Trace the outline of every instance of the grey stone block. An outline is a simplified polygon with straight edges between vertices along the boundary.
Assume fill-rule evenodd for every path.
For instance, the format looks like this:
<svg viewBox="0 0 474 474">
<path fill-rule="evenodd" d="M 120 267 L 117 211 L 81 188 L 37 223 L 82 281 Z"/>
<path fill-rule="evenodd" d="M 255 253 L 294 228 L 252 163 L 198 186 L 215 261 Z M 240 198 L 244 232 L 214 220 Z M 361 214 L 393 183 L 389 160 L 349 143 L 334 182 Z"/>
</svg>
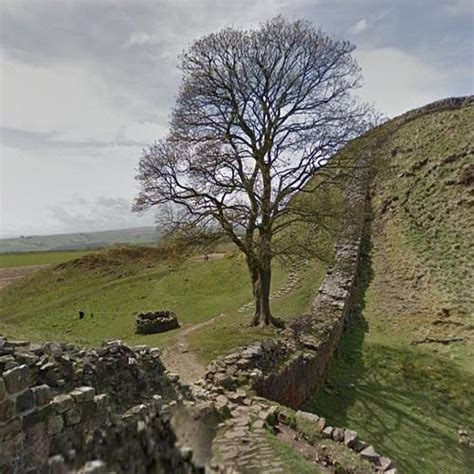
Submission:
<svg viewBox="0 0 474 474">
<path fill-rule="evenodd" d="M 34 397 L 32 390 L 27 390 L 16 397 L 16 410 L 19 414 L 20 413 L 30 410 L 35 406 L 35 402 Z"/>
<path fill-rule="evenodd" d="M 13 401 L 9 399 L 6 399 L 6 400 L 0 403 L 0 422 L 4 422 L 3 423 L 7 422 L 11 420 L 15 414 L 15 406 Z"/>
<path fill-rule="evenodd" d="M 40 385 L 32 388 L 32 391 L 34 395 L 35 401 L 37 406 L 42 406 L 48 404 L 51 400 L 51 390 L 49 386 L 45 384 L 44 385 Z"/>
<path fill-rule="evenodd" d="M 8 393 L 16 393 L 21 391 L 28 387 L 30 383 L 30 372 L 29 368 L 25 365 L 21 365 L 5 372 L 4 372 L 3 376 Z"/>
</svg>

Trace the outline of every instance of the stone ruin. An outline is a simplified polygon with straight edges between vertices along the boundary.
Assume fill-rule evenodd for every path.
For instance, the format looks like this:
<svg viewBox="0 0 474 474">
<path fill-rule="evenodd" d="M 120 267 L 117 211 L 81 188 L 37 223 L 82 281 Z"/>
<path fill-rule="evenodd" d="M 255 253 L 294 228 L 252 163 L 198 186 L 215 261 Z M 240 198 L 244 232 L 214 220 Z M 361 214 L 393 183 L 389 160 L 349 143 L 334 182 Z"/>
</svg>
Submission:
<svg viewBox="0 0 474 474">
<path fill-rule="evenodd" d="M 87 349 L 63 343 L 30 344 L 26 341 L 16 341 L 0 336 L 0 472 L 22 473 L 26 472 L 63 474 L 69 472 L 93 473 L 111 472 L 167 472 L 188 473 L 203 472 L 189 459 L 189 452 L 180 448 L 170 422 L 170 406 L 191 397 L 191 392 L 176 376 L 167 372 L 161 362 L 159 349 L 142 346 L 130 347 L 120 341 L 106 342 L 99 348 Z"/>
<path fill-rule="evenodd" d="M 141 313 L 136 317 L 136 334 L 150 334 L 159 333 L 179 328 L 180 327 L 175 313 L 171 311 L 165 310 L 161 311 Z"/>
</svg>

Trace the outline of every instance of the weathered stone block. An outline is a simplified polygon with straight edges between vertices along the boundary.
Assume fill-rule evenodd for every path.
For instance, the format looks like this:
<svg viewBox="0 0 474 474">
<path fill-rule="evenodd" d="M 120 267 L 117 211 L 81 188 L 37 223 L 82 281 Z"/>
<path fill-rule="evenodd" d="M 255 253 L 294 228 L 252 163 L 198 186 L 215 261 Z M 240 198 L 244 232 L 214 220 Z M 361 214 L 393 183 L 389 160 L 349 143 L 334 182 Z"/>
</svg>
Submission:
<svg viewBox="0 0 474 474">
<path fill-rule="evenodd" d="M 360 456 L 364 459 L 365 459 L 371 462 L 375 462 L 378 461 L 380 456 L 376 453 L 372 445 L 369 445 L 364 449 L 360 452 Z"/>
<path fill-rule="evenodd" d="M 327 426 L 322 430 L 322 434 L 324 437 L 331 438 L 334 428 L 330 426 Z"/>
<path fill-rule="evenodd" d="M 32 390 L 29 389 L 17 396 L 16 401 L 16 410 L 19 414 L 20 413 L 27 411 L 31 409 L 35 406 L 34 396 Z"/>
<path fill-rule="evenodd" d="M 9 421 L 15 414 L 15 406 L 13 401 L 9 399 L 6 400 L 0 403 L 0 422 L 4 423 Z"/>
<path fill-rule="evenodd" d="M 317 425 L 320 432 L 322 432 L 324 429 L 326 425 L 326 419 L 322 417 L 321 416 L 317 422 Z"/>
<path fill-rule="evenodd" d="M 86 394 L 88 398 L 88 400 L 93 400 L 95 394 L 95 390 L 91 387 L 79 387 L 70 392 L 70 394 L 74 400 L 75 402 L 79 402 L 80 403 L 86 401 Z"/>
<path fill-rule="evenodd" d="M 56 455 L 56 456 L 51 457 L 48 462 L 49 470 L 50 474 L 67 474 L 68 470 L 65 463 L 64 457 L 60 455 Z"/>
<path fill-rule="evenodd" d="M 47 427 L 48 433 L 53 435 L 58 433 L 62 430 L 64 426 L 64 422 L 62 416 L 60 415 L 52 415 L 48 420 Z"/>
<path fill-rule="evenodd" d="M 30 366 L 34 365 L 38 360 L 38 357 L 34 355 L 27 353 L 16 353 L 15 356 L 18 363 Z"/>
<path fill-rule="evenodd" d="M 342 442 L 344 439 L 344 429 L 335 427 L 332 434 L 332 437 L 335 441 Z"/>
<path fill-rule="evenodd" d="M 17 340 L 8 340 L 8 345 L 15 348 L 20 347 L 25 347 L 29 345 L 29 341 Z"/>
<path fill-rule="evenodd" d="M 21 423 L 20 418 L 16 417 L 9 422 L 3 426 L 0 426 L 0 440 L 7 438 L 16 434 L 20 431 L 21 427 Z"/>
<path fill-rule="evenodd" d="M 80 422 L 81 420 L 81 415 L 80 411 L 76 408 L 73 408 L 66 412 L 66 421 L 69 426 L 74 425 Z"/>
<path fill-rule="evenodd" d="M 90 461 L 85 464 L 80 470 L 79 468 L 78 474 L 104 474 L 108 471 L 106 465 L 103 461 L 99 460 L 93 460 L 95 461 Z"/>
<path fill-rule="evenodd" d="M 45 413 L 38 410 L 35 410 L 22 417 L 22 427 L 23 429 L 27 429 L 41 422 L 45 417 Z"/>
<path fill-rule="evenodd" d="M 3 373 L 3 377 L 6 385 L 7 391 L 10 393 L 15 393 L 27 388 L 30 383 L 30 369 L 25 365 L 21 365 Z"/>
<path fill-rule="evenodd" d="M 392 467 L 393 467 L 393 463 L 391 459 L 386 457 L 381 456 L 378 461 L 378 466 L 384 471 L 386 471 Z"/>
<path fill-rule="evenodd" d="M 51 390 L 49 386 L 45 384 L 44 385 L 40 385 L 32 388 L 32 391 L 34 395 L 35 401 L 37 406 L 42 406 L 48 404 L 51 400 Z"/>
<path fill-rule="evenodd" d="M 69 395 L 62 394 L 55 397 L 54 398 L 52 403 L 53 403 L 54 408 L 57 413 L 63 413 L 72 408 L 74 404 L 73 398 Z"/>
<path fill-rule="evenodd" d="M 354 447 L 357 444 L 358 440 L 358 433 L 354 431 L 350 430 L 345 430 L 344 437 L 344 444 L 350 448 Z"/>
</svg>

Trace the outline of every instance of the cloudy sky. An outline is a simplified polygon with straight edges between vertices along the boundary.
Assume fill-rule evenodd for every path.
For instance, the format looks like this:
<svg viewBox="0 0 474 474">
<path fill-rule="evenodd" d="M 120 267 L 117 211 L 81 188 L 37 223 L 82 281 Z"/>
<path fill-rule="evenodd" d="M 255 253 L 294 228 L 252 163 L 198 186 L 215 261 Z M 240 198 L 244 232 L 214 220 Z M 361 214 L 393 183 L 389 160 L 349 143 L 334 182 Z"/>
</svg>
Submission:
<svg viewBox="0 0 474 474">
<path fill-rule="evenodd" d="M 357 47 L 356 56 L 363 70 L 365 84 L 359 93 L 390 117 L 442 97 L 471 94 L 473 89 L 473 4 L 471 0 L 124 0 L 0 0 L 1 95 L 0 100 L 0 236 L 9 236 L 99 230 L 153 224 L 153 215 L 135 216 L 130 213 L 130 204 L 136 192 L 134 173 L 142 147 L 165 134 L 170 109 L 173 103 L 180 77 L 177 68 L 177 56 L 194 38 L 225 26 L 250 27 L 280 13 L 290 18 L 306 18 L 321 26 L 328 33 L 351 40 Z"/>
</svg>

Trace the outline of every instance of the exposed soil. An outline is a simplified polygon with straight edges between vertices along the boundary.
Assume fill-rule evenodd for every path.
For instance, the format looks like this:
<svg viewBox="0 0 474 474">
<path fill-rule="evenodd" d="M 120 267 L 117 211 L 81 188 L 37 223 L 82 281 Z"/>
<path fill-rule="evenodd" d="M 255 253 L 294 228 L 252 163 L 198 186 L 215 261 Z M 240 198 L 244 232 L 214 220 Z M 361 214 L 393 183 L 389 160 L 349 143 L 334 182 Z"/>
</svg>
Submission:
<svg viewBox="0 0 474 474">
<path fill-rule="evenodd" d="M 43 264 L 41 265 L 34 265 L 17 267 L 5 268 L 0 268 L 0 289 L 3 288 L 17 280 L 35 271 L 47 268 L 50 264 Z"/>
<path fill-rule="evenodd" d="M 162 356 L 162 361 L 170 372 L 177 373 L 185 384 L 190 384 L 204 377 L 206 369 L 206 365 L 199 360 L 195 353 L 191 349 L 187 337 L 192 332 L 215 322 L 221 316 L 217 316 L 204 322 L 184 327 L 180 332 L 176 339 L 174 345 L 164 350 Z"/>
</svg>

